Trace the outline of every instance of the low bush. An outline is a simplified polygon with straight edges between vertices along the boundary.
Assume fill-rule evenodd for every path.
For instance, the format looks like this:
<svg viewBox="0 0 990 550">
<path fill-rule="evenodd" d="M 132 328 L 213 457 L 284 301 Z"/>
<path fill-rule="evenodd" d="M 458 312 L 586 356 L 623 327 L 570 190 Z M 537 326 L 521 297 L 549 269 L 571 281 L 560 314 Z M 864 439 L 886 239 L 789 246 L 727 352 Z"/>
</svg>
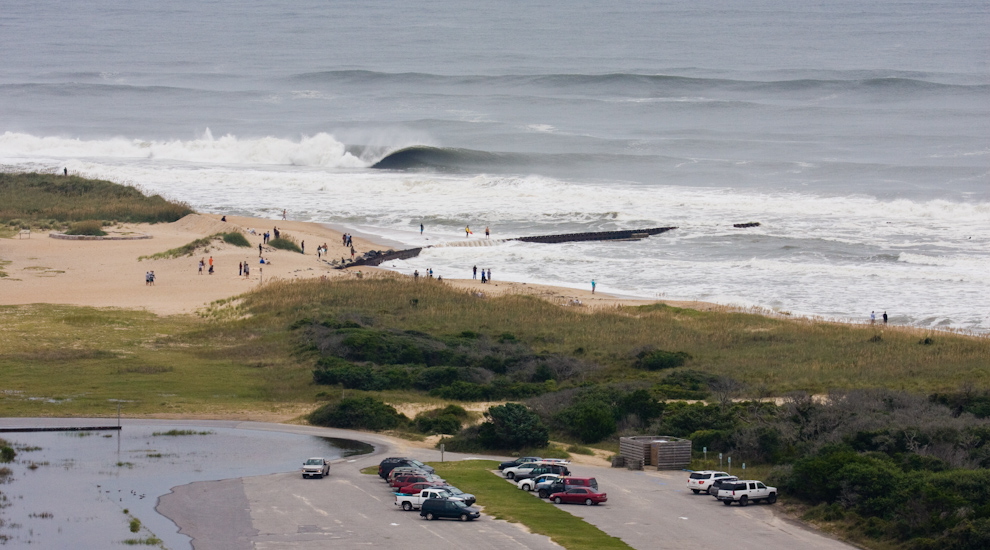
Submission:
<svg viewBox="0 0 990 550">
<path fill-rule="evenodd" d="M 250 247 L 252 245 L 242 233 L 234 231 L 234 232 L 221 233 L 220 235 L 225 243 L 240 247 Z"/>
<path fill-rule="evenodd" d="M 355 398 L 346 398 L 334 403 L 330 403 L 319 408 L 309 415 L 308 419 L 311 424 L 322 426 L 349 429 L 366 429 L 376 431 L 395 429 L 409 419 L 397 412 L 395 408 L 371 397 L 357 397 Z"/>
<path fill-rule="evenodd" d="M 0 463 L 10 463 L 15 459 L 16 455 L 16 451 L 10 446 L 4 444 L 0 446 Z"/>
<path fill-rule="evenodd" d="M 414 421 L 417 429 L 422 432 L 428 434 L 456 434 L 461 431 L 462 425 L 462 420 L 467 418 L 468 414 L 462 407 L 455 405 L 449 405 L 446 407 L 425 411 L 417 415 Z"/>
<path fill-rule="evenodd" d="M 273 248 L 297 252 L 302 252 L 295 238 L 282 232 L 279 237 L 274 239 L 269 240 L 267 244 Z"/>
<path fill-rule="evenodd" d="M 683 366 L 687 360 L 692 357 L 686 352 L 672 352 L 661 350 L 641 351 L 637 356 L 635 367 L 653 371 L 657 370 L 677 368 Z"/>
<path fill-rule="evenodd" d="M 78 222 L 72 224 L 65 234 L 72 235 L 104 236 L 108 234 L 101 228 L 103 227 L 102 222 L 95 220 L 87 220 Z"/>
</svg>

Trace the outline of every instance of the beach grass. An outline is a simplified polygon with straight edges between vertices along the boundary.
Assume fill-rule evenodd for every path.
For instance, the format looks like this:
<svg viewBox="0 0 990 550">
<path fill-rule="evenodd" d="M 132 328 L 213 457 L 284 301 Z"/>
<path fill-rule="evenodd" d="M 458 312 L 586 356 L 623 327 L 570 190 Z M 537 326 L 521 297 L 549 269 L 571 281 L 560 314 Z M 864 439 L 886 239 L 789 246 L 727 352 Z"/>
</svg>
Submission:
<svg viewBox="0 0 990 550">
<path fill-rule="evenodd" d="M 185 245 L 154 254 L 139 256 L 137 260 L 157 260 L 172 259 L 187 256 L 192 256 L 198 249 L 204 249 L 209 250 L 209 247 L 220 241 L 240 247 L 250 247 L 251 245 L 241 233 L 237 232 L 230 232 L 228 233 L 217 233 L 190 242 Z"/>
<path fill-rule="evenodd" d="M 290 325 L 299 320 L 360 320 L 383 329 L 414 330 L 439 336 L 471 331 L 501 337 L 509 333 L 535 351 L 575 356 L 595 366 L 567 384 L 586 385 L 620 382 L 657 383 L 667 372 L 635 369 L 636 354 L 646 346 L 691 354 L 685 368 L 733 377 L 745 384 L 742 396 L 780 396 L 792 391 L 823 393 L 833 389 L 882 388 L 927 393 L 990 386 L 990 338 L 901 327 L 880 328 L 807 320 L 792 320 L 739 312 L 701 311 L 665 307 L 619 308 L 583 313 L 528 296 L 480 298 L 437 282 L 387 276 L 333 281 L 275 281 L 237 299 L 219 301 L 199 315 L 158 316 L 143 311 L 54 305 L 0 306 L 0 416 L 113 415 L 119 402 L 126 414 L 219 414 L 290 411 L 298 417 L 340 393 L 339 388 L 313 385 L 314 356 Z M 391 403 L 433 402 L 437 399 L 415 390 L 367 393 Z M 354 389 L 347 395 L 364 395 Z"/>
<path fill-rule="evenodd" d="M 554 542 L 569 550 L 624 549 L 632 549 L 629 545 L 617 538 L 609 535 L 592 525 L 543 499 L 536 498 L 529 492 L 519 490 L 514 484 L 507 482 L 493 472 L 498 466 L 498 462 L 483 460 L 467 460 L 454 462 L 430 463 L 435 469 L 437 474 L 461 490 L 476 495 L 478 504 L 484 506 L 484 513 L 497 519 L 525 525 L 530 532 L 550 537 Z"/>
<path fill-rule="evenodd" d="M 301 252 L 301 248 L 295 238 L 289 235 L 283 233 L 277 238 L 271 239 L 267 244 L 273 248 L 297 252 Z"/>
<path fill-rule="evenodd" d="M 150 223 L 173 222 L 193 212 L 187 204 L 167 200 L 158 195 L 148 196 L 135 188 L 106 181 L 70 176 L 36 173 L 0 173 L 0 224 L 8 225 L 16 220 L 18 228 L 40 227 L 49 228 L 54 222 L 65 223 L 89 220 L 95 220 L 136 223 Z"/>
</svg>

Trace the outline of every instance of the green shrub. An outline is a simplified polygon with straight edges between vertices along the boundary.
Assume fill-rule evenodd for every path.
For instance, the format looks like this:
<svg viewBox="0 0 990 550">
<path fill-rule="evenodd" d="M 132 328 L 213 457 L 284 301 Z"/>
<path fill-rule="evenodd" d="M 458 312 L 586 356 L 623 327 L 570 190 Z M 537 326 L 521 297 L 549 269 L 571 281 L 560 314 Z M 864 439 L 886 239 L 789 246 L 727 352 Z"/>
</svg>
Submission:
<svg viewBox="0 0 990 550">
<path fill-rule="evenodd" d="M 661 350 L 641 351 L 637 356 L 637 361 L 634 365 L 638 368 L 654 371 L 655 370 L 670 369 L 682 366 L 691 356 L 685 352 L 672 352 Z"/>
<path fill-rule="evenodd" d="M 95 220 L 86 220 L 74 223 L 73 223 L 68 231 L 65 234 L 72 235 L 104 236 L 108 234 L 102 230 L 102 222 Z"/>
<path fill-rule="evenodd" d="M 141 523 L 139 519 L 135 518 L 131 518 L 129 524 L 129 528 L 130 532 L 135 533 L 139 532 L 141 527 Z"/>
<path fill-rule="evenodd" d="M 614 434 L 617 429 L 617 424 L 612 411 L 595 405 L 591 403 L 585 403 L 568 409 L 563 413 L 571 427 L 570 431 L 579 437 L 583 443 L 594 443 L 602 440 Z"/>
<path fill-rule="evenodd" d="M 279 237 L 280 238 L 271 239 L 267 244 L 273 248 L 298 252 L 302 252 L 295 238 L 282 232 Z"/>
<path fill-rule="evenodd" d="M 445 407 L 422 412 L 417 415 L 415 419 L 415 423 L 418 430 L 427 434 L 455 434 L 461 431 L 462 425 L 462 419 L 466 419 L 468 415 L 467 411 L 461 407 L 453 404 Z"/>
<path fill-rule="evenodd" d="M 548 430 L 537 414 L 522 405 L 514 403 L 508 403 L 504 405 L 490 407 L 485 414 L 486 421 L 478 429 L 478 439 L 481 444 L 488 449 L 508 450 L 517 450 L 527 447 L 546 447 L 548 443 Z"/>
<path fill-rule="evenodd" d="M 358 398 L 345 398 L 335 403 L 330 403 L 319 408 L 309 415 L 309 422 L 315 425 L 348 429 L 365 429 L 378 431 L 396 428 L 407 420 L 405 416 L 398 413 L 395 408 L 371 397 L 360 397 Z"/>
<path fill-rule="evenodd" d="M 5 446 L 0 446 L 0 462 L 5 463 L 9 463 L 13 461 L 16 456 L 16 452 L 12 447 L 4 445 Z"/>
<path fill-rule="evenodd" d="M 235 231 L 235 232 L 222 233 L 220 234 L 224 242 L 235 246 L 242 247 L 248 247 L 252 246 L 251 244 L 243 234 Z"/>
<path fill-rule="evenodd" d="M 710 393 L 709 388 L 710 384 L 716 381 L 717 377 L 697 370 L 682 370 L 668 374 L 654 389 L 668 399 L 684 399 L 699 400 L 706 399 Z"/>
</svg>

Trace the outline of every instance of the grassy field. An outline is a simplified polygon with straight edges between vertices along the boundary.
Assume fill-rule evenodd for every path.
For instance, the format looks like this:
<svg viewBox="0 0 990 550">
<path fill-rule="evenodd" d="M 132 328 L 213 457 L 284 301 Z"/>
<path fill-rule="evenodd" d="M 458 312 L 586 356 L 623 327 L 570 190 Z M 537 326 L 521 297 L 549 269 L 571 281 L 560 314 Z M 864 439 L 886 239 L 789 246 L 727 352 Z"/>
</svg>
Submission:
<svg viewBox="0 0 990 550">
<path fill-rule="evenodd" d="M 534 298 L 517 296 L 482 300 L 434 282 L 391 277 L 337 282 L 273 282 L 239 300 L 221 301 L 200 316 L 158 317 L 145 312 L 43 305 L 0 307 L 0 415 L 110 414 L 119 399 L 128 413 L 229 413 L 315 407 L 318 395 L 340 395 L 340 389 L 313 385 L 311 371 L 315 359 L 288 325 L 299 319 L 362 319 L 384 329 L 390 327 L 442 335 L 471 330 L 493 335 L 512 333 L 538 351 L 568 354 L 599 365 L 577 383 L 586 384 L 631 380 L 657 381 L 667 373 L 632 369 L 636 352 L 647 345 L 691 353 L 687 368 L 733 377 L 747 384 L 749 394 L 779 395 L 796 389 L 816 393 L 835 388 L 885 387 L 916 392 L 952 391 L 967 383 L 979 388 L 990 385 L 990 339 L 944 333 L 933 334 L 933 345 L 918 344 L 924 333 L 915 329 L 887 329 L 769 318 L 753 314 L 692 311 L 666 307 L 627 308 L 590 314 L 578 313 Z M 388 401 L 401 403 L 424 399 L 423 394 L 411 391 L 377 394 Z"/>
<path fill-rule="evenodd" d="M 431 463 L 437 474 L 462 490 L 475 495 L 486 514 L 498 519 L 525 525 L 531 532 L 549 537 L 556 543 L 569 550 L 626 549 L 632 548 L 619 539 L 608 535 L 596 527 L 542 499 L 534 498 L 532 494 L 521 490 L 490 471 L 497 468 L 498 463 L 493 461 L 472 460 L 455 462 Z"/>
<path fill-rule="evenodd" d="M 73 221 L 96 220 L 141 223 L 173 222 L 192 212 L 188 205 L 169 201 L 159 196 L 146 196 L 135 188 L 106 181 L 59 175 L 32 173 L 9 174 L 0 172 L 0 226 L 51 229 Z"/>
</svg>

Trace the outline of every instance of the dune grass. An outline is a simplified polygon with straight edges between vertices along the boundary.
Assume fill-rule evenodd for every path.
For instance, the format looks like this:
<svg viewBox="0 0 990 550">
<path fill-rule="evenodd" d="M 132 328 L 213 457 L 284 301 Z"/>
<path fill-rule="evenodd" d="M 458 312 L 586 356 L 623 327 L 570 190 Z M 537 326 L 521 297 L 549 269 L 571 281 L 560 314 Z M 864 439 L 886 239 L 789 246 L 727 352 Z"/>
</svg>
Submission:
<svg viewBox="0 0 990 550">
<path fill-rule="evenodd" d="M 917 392 L 950 391 L 968 383 L 981 388 L 990 385 L 990 338 L 944 333 L 933 334 L 911 327 L 880 328 L 807 320 L 791 320 L 737 312 L 707 312 L 659 306 L 579 313 L 533 297 L 522 296 L 482 299 L 433 281 L 414 281 L 393 276 L 327 284 L 319 281 L 273 282 L 261 291 L 246 295 L 239 308 L 260 323 L 280 324 L 304 317 L 319 319 L 348 318 L 374 319 L 375 327 L 416 330 L 432 334 L 457 334 L 467 329 L 496 336 L 508 332 L 532 345 L 536 351 L 565 354 L 596 362 L 604 367 L 588 375 L 596 383 L 627 379 L 657 381 L 668 371 L 650 372 L 631 369 L 637 352 L 647 346 L 689 353 L 692 357 L 684 367 L 735 378 L 749 385 L 751 392 L 778 395 L 791 391 L 823 392 L 828 390 L 878 387 Z M 927 336 L 933 339 L 931 346 L 918 343 Z"/>
<path fill-rule="evenodd" d="M 241 247 L 250 247 L 251 245 L 241 233 L 237 232 L 231 232 L 227 233 L 218 233 L 192 241 L 182 246 L 171 249 L 150 255 L 139 256 L 138 260 L 151 260 L 172 259 L 185 256 L 192 256 L 199 249 L 207 249 L 217 241 L 222 241 L 226 243 Z"/>
<path fill-rule="evenodd" d="M 629 545 L 617 538 L 609 535 L 580 518 L 560 509 L 554 505 L 517 488 L 492 472 L 498 467 L 498 462 L 482 460 L 469 460 L 457 462 L 430 463 L 439 475 L 462 490 L 475 495 L 479 504 L 484 506 L 484 513 L 495 518 L 525 525 L 531 532 L 549 537 L 556 543 L 569 550 L 632 549 Z"/>
<path fill-rule="evenodd" d="M 0 173 L 0 223 L 7 224 L 16 219 L 22 227 L 37 227 L 41 224 L 48 225 L 53 221 L 64 223 L 87 220 L 98 220 L 137 223 L 173 222 L 192 212 L 188 205 L 167 200 L 158 195 L 148 196 L 135 188 L 106 181 L 70 176 L 34 173 Z"/>
<path fill-rule="evenodd" d="M 158 317 L 147 312 L 51 305 L 7 306 L 0 309 L 0 415 L 104 415 L 114 413 L 120 401 L 126 414 L 169 413 L 211 413 L 300 409 L 299 415 L 342 393 L 338 388 L 313 385 L 312 372 L 315 357 L 288 326 L 300 319 L 358 319 L 380 328 L 415 330 L 438 335 L 459 334 L 466 330 L 492 335 L 512 334 L 538 351 L 572 355 L 597 365 L 575 382 L 589 384 L 625 381 L 657 382 L 667 373 L 633 369 L 636 353 L 645 346 L 688 352 L 693 357 L 684 368 L 731 376 L 748 384 L 745 394 L 779 395 L 796 390 L 818 393 L 833 389 L 884 387 L 922 393 L 958 390 L 962 385 L 990 386 L 990 338 L 935 332 L 932 345 L 918 344 L 926 332 L 908 328 L 887 328 L 880 342 L 869 341 L 880 331 L 870 327 L 770 318 L 754 314 L 692 311 L 665 307 L 623 308 L 583 314 L 530 297 L 478 298 L 433 281 L 388 277 L 335 281 L 272 282 L 238 299 L 219 301 L 201 315 Z M 391 403 L 434 401 L 422 392 L 407 390 L 368 393 Z M 354 389 L 347 395 L 364 395 Z"/>
<path fill-rule="evenodd" d="M 273 248 L 297 252 L 301 252 L 299 245 L 295 238 L 287 234 L 282 233 L 279 238 L 271 239 L 267 244 Z"/>
</svg>

